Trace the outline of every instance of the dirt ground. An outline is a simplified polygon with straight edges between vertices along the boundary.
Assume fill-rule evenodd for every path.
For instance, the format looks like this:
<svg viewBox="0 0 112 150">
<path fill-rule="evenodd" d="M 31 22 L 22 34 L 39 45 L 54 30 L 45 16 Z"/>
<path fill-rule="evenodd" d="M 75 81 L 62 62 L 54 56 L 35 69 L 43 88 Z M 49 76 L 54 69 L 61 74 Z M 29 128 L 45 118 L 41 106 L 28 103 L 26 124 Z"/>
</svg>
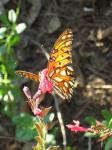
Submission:
<svg viewBox="0 0 112 150">
<path fill-rule="evenodd" d="M 73 119 L 76 120 L 80 120 L 84 126 L 88 126 L 87 122 L 83 119 L 87 116 L 92 116 L 99 120 L 102 120 L 101 110 L 107 107 L 109 111 L 112 111 L 112 68 L 111 70 L 112 64 L 112 11 L 112 0 L 47 0 L 24 0 L 21 4 L 21 9 L 20 14 L 19 21 L 27 23 L 28 27 L 26 31 L 21 35 L 22 40 L 20 44 L 15 48 L 15 53 L 18 63 L 18 69 L 24 70 L 32 72 L 37 72 L 41 70 L 46 67 L 47 60 L 41 49 L 42 44 L 49 54 L 52 49 L 53 45 L 58 36 L 67 28 L 71 28 L 74 34 L 73 47 L 72 54 L 73 52 L 73 66 L 76 73 L 76 79 L 79 83 L 77 88 L 74 89 L 74 94 L 70 103 L 61 103 L 60 106 L 63 118 L 65 124 L 71 123 Z M 68 145 L 72 147 L 75 150 L 88 150 L 88 139 L 81 134 L 74 134 L 67 130 L 67 135 Z M 0 145 L 0 150 L 25 150 L 23 147 L 24 143 L 20 143 L 15 141 L 3 139 Z M 8 0 L 3 3 L 2 7 L 6 10 L 17 7 L 18 1 L 16 0 Z M 42 105 L 54 105 L 53 96 L 47 95 Z M 101 143 L 98 143 L 97 140 L 92 139 L 92 150 L 101 150 Z M 62 145 L 62 138 L 60 130 L 56 137 L 58 145 Z M 34 83 L 30 81 L 26 83 L 32 88 L 32 92 L 35 87 Z M 14 130 L 12 125 L 10 125 L 10 131 L 7 130 L 8 133 Z M 1 118 L 2 119 L 9 124 L 10 121 L 5 120 L 3 115 Z M 54 106 L 54 112 L 56 111 Z"/>
</svg>

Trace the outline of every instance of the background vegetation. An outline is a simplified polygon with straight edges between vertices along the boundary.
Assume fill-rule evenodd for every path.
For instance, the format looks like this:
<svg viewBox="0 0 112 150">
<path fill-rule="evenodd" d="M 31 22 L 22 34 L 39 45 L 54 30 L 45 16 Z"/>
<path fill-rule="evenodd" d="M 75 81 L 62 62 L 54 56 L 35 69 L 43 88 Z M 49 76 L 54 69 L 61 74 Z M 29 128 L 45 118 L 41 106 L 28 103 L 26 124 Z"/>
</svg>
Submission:
<svg viewBox="0 0 112 150">
<path fill-rule="evenodd" d="M 30 150 L 34 142 L 34 137 L 36 133 L 33 125 L 36 119 L 35 118 L 30 111 L 22 91 L 23 86 L 26 85 L 30 87 L 33 94 L 37 89 L 37 84 L 31 81 L 24 79 L 22 79 L 15 75 L 15 70 L 19 69 L 37 73 L 39 71 L 46 67 L 47 60 L 40 46 L 43 45 L 48 53 L 52 50 L 53 44 L 62 31 L 66 28 L 71 28 L 74 34 L 73 49 L 73 64 L 79 84 L 77 88 L 74 90 L 74 94 L 70 103 L 60 103 L 61 112 L 65 124 L 71 123 L 73 119 L 81 121 L 81 124 L 88 125 L 84 118 L 88 116 L 92 116 L 98 120 L 109 119 L 105 117 L 102 117 L 101 110 L 106 109 L 111 112 L 112 100 L 112 50 L 111 52 L 112 44 L 112 0 L 84 0 L 86 1 L 78 0 L 36 0 L 31 1 L 29 0 L 21 1 L 21 3 L 16 0 L 1 0 L 0 3 L 0 150 Z M 91 143 L 92 148 L 95 150 L 103 149 L 100 142 L 98 143 L 96 138 L 92 138 L 91 140 L 79 133 L 78 134 L 72 133 L 66 129 L 67 134 L 68 150 L 88 150 L 88 143 Z M 49 131 L 48 138 L 48 143 L 53 144 L 62 145 L 62 136 L 58 123 L 56 123 L 55 127 Z M 51 116 L 57 113 L 56 111 L 52 95 L 47 94 L 44 101 L 41 105 L 44 106 L 53 106 L 52 112 Z M 46 118 L 48 122 L 50 117 Z M 54 119 L 57 120 L 56 114 Z"/>
</svg>

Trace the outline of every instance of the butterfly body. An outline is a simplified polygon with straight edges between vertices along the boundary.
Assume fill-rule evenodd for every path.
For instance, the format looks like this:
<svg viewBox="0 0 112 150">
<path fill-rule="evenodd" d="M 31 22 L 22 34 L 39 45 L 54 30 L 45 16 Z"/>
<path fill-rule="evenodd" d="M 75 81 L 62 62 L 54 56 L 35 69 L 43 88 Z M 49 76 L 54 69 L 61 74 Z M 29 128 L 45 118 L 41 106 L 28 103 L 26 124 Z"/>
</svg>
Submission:
<svg viewBox="0 0 112 150">
<path fill-rule="evenodd" d="M 46 73 L 44 77 L 45 77 L 45 79 L 51 82 L 53 86 L 53 89 L 62 99 L 69 100 L 71 99 L 73 93 L 74 79 L 74 71 L 72 67 L 72 52 L 71 54 L 72 46 L 73 34 L 71 30 L 72 29 L 66 29 L 59 37 L 55 43 L 52 51 L 51 52 L 50 57 L 49 59 Z M 15 72 L 18 74 L 36 81 L 36 82 L 38 81 L 42 82 L 41 75 L 37 75 L 32 73 L 19 70 L 19 71 Z M 41 73 L 42 72 L 38 73 L 41 74 Z"/>
</svg>

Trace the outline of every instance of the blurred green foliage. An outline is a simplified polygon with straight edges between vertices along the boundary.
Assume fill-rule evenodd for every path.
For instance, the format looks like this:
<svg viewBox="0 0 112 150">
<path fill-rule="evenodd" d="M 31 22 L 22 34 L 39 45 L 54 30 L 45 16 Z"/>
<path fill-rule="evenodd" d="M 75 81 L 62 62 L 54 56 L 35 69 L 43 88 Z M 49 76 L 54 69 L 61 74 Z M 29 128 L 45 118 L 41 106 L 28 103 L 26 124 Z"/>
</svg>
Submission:
<svg viewBox="0 0 112 150">
<path fill-rule="evenodd" d="M 18 76 L 15 75 L 15 71 L 17 66 L 17 62 L 16 62 L 14 50 L 15 50 L 15 46 L 20 43 L 21 38 L 20 34 L 26 29 L 26 24 L 24 23 L 19 23 L 18 25 L 17 21 L 19 13 L 19 9 L 18 7 L 16 11 L 12 9 L 10 10 L 9 10 L 7 14 L 1 14 L 0 16 L 0 20 L 2 24 L 2 27 L 0 27 L 0 95 L 1 113 L 3 113 L 9 117 L 12 121 L 13 124 L 15 124 L 16 136 L 17 139 L 21 141 L 27 141 L 33 139 L 37 133 L 36 128 L 35 130 L 34 124 L 39 121 L 38 120 L 36 117 L 34 117 L 27 113 L 23 113 L 18 110 L 18 103 L 20 106 L 23 102 L 23 97 L 21 92 L 19 88 L 18 81 Z M 48 115 L 47 116 L 44 121 L 47 123 L 48 122 L 52 121 L 54 117 L 54 114 L 52 113 Z M 53 140 L 54 139 L 54 135 L 52 135 Z"/>
<path fill-rule="evenodd" d="M 36 124 L 34 123 L 40 121 L 36 119 L 38 118 L 31 116 L 33 115 L 31 115 L 27 113 L 22 113 L 19 115 L 12 118 L 14 119 L 12 119 L 14 124 L 16 125 L 16 138 L 20 141 L 28 141 L 34 139 L 34 138 L 37 134 L 34 124 Z"/>
<path fill-rule="evenodd" d="M 112 113 L 105 109 L 103 110 L 101 111 L 103 112 L 101 112 L 104 119 L 101 123 L 101 128 L 97 129 L 100 130 L 101 130 L 99 136 L 98 134 L 90 133 L 89 132 L 84 135 L 87 137 L 92 137 L 90 138 L 95 137 L 99 137 L 100 135 L 100 139 L 102 137 L 103 138 L 104 137 L 105 138 L 104 143 L 104 150 L 111 150 L 112 148 L 112 136 L 110 136 L 109 138 L 108 133 L 111 133 L 112 135 Z M 97 124 L 96 121 L 96 119 L 90 116 L 86 117 L 85 119 L 89 124 L 93 125 L 93 126 Z M 106 127 L 106 130 L 103 131 L 102 129 L 102 125 Z"/>
<path fill-rule="evenodd" d="M 18 7 L 16 11 L 12 10 L 8 10 L 8 14 L 1 14 L 0 16 L 0 20 L 2 24 L 2 27 L 0 27 L 0 103 L 0 107 L 1 113 L 3 113 L 9 117 L 15 125 L 16 133 L 16 138 L 21 141 L 27 141 L 35 138 L 33 137 L 37 135 L 36 130 L 34 126 L 35 123 L 39 121 L 37 118 L 30 115 L 26 113 L 21 113 L 20 111 L 18 116 L 18 103 L 22 103 L 23 97 L 18 85 L 17 77 L 15 74 L 15 70 L 17 66 L 14 50 L 15 46 L 20 43 L 21 38 L 20 34 L 26 29 L 26 24 L 24 23 L 17 23 L 19 13 L 19 9 Z M 111 131 L 112 131 L 112 115 L 109 111 L 105 110 L 102 110 L 102 114 L 104 118 L 103 124 Z M 57 133 L 58 128 L 54 128 L 51 132 L 51 135 L 50 133 L 46 135 L 47 139 L 47 145 L 51 145 L 50 144 L 54 145 L 56 144 L 55 137 Z M 110 137 L 105 140 L 104 145 L 104 149 L 107 150 L 111 150 L 112 148 L 112 137 Z M 44 120 L 45 123 L 52 122 L 54 118 L 54 113 L 49 113 Z M 91 125 L 95 125 L 97 120 L 92 117 L 89 116 L 85 118 Z M 97 136 L 90 133 L 86 133 L 86 137 L 92 137 L 90 138 Z M 67 147 L 67 150 L 71 150 L 71 147 Z"/>
<path fill-rule="evenodd" d="M 17 66 L 16 60 L 15 58 L 14 47 L 18 44 L 19 44 L 21 38 L 20 35 L 26 28 L 26 24 L 24 23 L 19 23 L 18 25 L 17 21 L 19 13 L 19 9 L 18 7 L 16 11 L 12 10 L 10 10 L 9 9 L 8 14 L 1 14 L 0 16 L 0 20 L 2 24 L 2 26 L 0 29 L 0 95 L 1 113 L 3 113 L 9 117 L 12 121 L 12 123 L 16 125 L 16 138 L 20 140 L 29 140 L 33 138 L 34 136 L 32 132 L 34 130 L 33 126 L 34 117 L 31 116 L 27 114 L 24 114 L 24 115 L 20 112 L 18 112 L 18 104 L 23 103 L 23 99 L 22 94 L 19 88 L 17 78 L 18 78 L 15 74 L 15 70 Z M 19 113 L 21 115 L 16 115 Z"/>
<path fill-rule="evenodd" d="M 20 39 L 20 33 L 21 33 L 25 30 L 26 26 L 26 24 L 24 23 L 17 24 L 17 21 L 19 10 L 18 8 L 16 12 L 13 10 L 9 10 L 8 14 L 6 15 L 4 14 L 0 15 L 0 21 L 2 22 L 2 26 L 0 29 L 0 99 L 2 106 L 1 111 L 7 115 L 11 118 L 17 113 L 16 108 L 17 110 L 17 101 L 22 99 L 22 96 L 18 86 L 16 85 L 16 81 L 15 70 L 17 66 L 14 54 L 14 47 L 19 43 Z"/>
</svg>

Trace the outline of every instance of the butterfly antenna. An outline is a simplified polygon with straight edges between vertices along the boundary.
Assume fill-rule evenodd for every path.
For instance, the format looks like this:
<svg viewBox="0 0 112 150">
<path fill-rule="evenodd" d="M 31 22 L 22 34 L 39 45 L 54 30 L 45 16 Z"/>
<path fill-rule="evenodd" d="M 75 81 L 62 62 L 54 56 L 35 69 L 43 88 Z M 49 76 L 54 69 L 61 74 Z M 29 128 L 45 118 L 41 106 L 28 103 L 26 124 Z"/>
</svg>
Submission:
<svg viewBox="0 0 112 150">
<path fill-rule="evenodd" d="M 45 49 L 43 45 L 41 45 L 41 47 L 42 51 L 47 59 L 48 60 L 49 59 L 49 55 Z"/>
</svg>

